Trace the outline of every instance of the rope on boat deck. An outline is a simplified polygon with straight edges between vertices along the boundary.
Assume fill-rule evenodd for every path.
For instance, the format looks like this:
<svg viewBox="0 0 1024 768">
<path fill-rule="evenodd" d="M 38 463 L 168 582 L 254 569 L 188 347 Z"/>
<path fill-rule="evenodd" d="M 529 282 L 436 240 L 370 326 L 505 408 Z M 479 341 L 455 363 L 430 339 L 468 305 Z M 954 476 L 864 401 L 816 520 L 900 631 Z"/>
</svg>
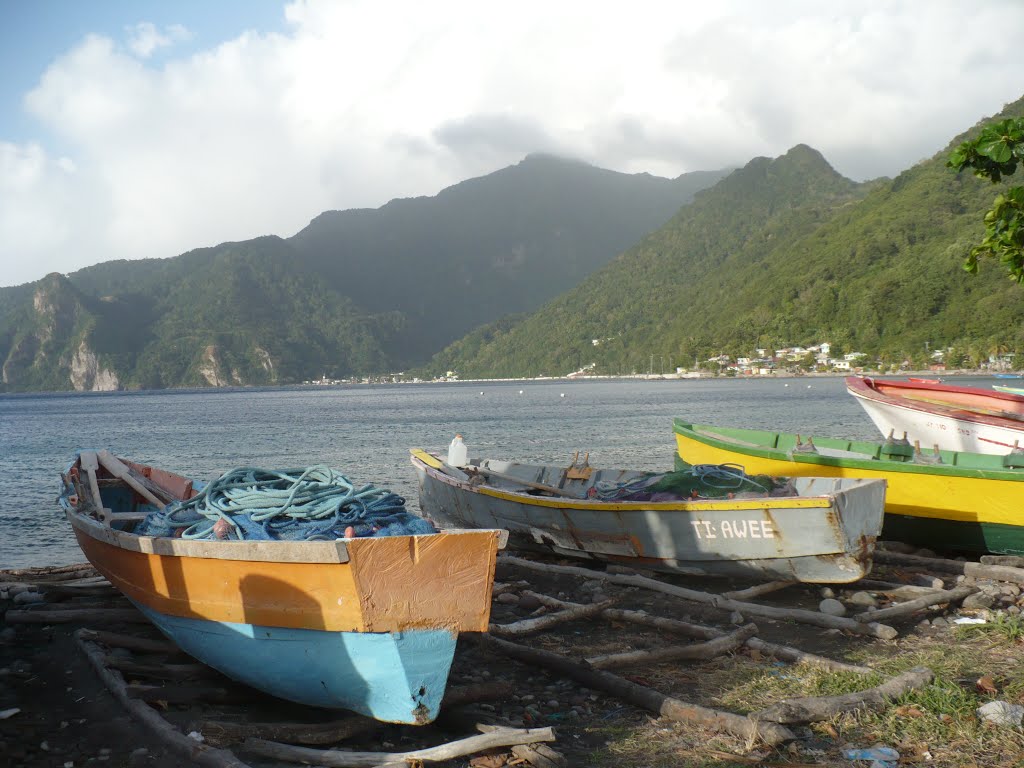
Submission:
<svg viewBox="0 0 1024 768">
<path fill-rule="evenodd" d="M 316 465 L 301 469 L 268 470 L 250 467 L 242 467 L 230 470 L 208 484 L 193 498 L 167 506 L 160 514 L 159 523 L 171 528 L 183 528 L 181 538 L 192 539 L 211 538 L 213 534 L 227 534 L 229 538 L 284 539 L 333 539 L 341 536 L 346 527 L 364 523 L 385 526 L 399 522 L 398 516 L 413 517 L 405 510 L 404 499 L 391 491 L 368 484 L 358 488 L 342 474 L 326 466 Z"/>
</svg>

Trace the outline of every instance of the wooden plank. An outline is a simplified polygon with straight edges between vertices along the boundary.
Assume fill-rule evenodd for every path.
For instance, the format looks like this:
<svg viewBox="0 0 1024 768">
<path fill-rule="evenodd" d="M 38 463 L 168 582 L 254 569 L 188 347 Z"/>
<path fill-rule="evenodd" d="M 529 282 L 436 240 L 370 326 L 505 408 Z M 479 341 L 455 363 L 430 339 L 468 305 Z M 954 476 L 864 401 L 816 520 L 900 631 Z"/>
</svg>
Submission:
<svg viewBox="0 0 1024 768">
<path fill-rule="evenodd" d="M 122 480 L 157 508 L 162 508 L 167 502 L 172 500 L 169 493 L 164 492 L 165 499 L 158 498 L 152 489 L 147 487 L 148 483 L 141 482 L 145 479 L 138 477 L 125 464 L 107 450 L 102 450 L 97 455 L 98 461 L 114 476 Z"/>
</svg>

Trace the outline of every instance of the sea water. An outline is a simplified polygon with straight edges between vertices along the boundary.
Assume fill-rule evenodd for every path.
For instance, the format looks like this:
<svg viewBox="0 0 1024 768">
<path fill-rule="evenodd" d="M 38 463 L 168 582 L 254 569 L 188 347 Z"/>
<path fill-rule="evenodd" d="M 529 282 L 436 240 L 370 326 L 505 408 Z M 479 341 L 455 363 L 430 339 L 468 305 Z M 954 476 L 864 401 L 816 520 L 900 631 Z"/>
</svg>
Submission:
<svg viewBox="0 0 1024 768">
<path fill-rule="evenodd" d="M 675 443 L 671 420 L 677 416 L 698 423 L 875 440 L 877 432 L 855 400 L 846 393 L 843 378 L 808 378 L 539 381 L 377 385 L 0 396 L 0 568 L 63 564 L 85 560 L 57 503 L 59 476 L 78 449 L 109 449 L 114 454 L 206 481 L 236 467 L 293 468 L 323 463 L 340 471 L 355 483 L 384 486 L 405 497 L 410 510 L 418 511 L 416 483 L 408 452 L 412 446 L 444 452 L 456 432 L 463 435 L 471 456 L 568 465 L 575 452 L 589 453 L 591 465 L 658 471 L 672 468 Z"/>
</svg>

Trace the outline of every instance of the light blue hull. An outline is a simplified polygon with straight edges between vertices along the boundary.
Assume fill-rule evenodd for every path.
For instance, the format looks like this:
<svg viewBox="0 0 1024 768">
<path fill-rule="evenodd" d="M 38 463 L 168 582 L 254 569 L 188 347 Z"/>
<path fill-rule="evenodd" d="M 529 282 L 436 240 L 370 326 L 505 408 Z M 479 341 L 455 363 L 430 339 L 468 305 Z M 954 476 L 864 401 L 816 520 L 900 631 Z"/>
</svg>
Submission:
<svg viewBox="0 0 1024 768">
<path fill-rule="evenodd" d="M 169 616 L 137 604 L 138 608 L 165 634 L 189 654 L 231 678 L 280 698 L 319 707 L 348 709 L 385 722 L 424 724 L 436 719 L 445 689 L 457 641 L 456 633 L 442 629 L 410 630 L 392 633 L 368 633 L 308 630 L 219 622 Z"/>
</svg>

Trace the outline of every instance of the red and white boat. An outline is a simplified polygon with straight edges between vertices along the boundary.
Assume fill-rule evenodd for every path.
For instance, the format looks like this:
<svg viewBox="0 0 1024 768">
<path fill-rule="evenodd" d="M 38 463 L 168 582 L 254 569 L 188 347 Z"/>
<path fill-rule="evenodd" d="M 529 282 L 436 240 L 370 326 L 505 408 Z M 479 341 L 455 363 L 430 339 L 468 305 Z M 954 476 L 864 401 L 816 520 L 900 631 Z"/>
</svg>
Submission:
<svg viewBox="0 0 1024 768">
<path fill-rule="evenodd" d="M 846 377 L 847 390 L 856 398 L 883 435 L 906 435 L 911 442 L 918 441 L 927 448 L 936 445 L 945 450 L 1005 455 L 1019 445 L 1024 447 L 1024 396 L 984 389 L 918 381 L 880 380 L 867 377 Z"/>
</svg>

